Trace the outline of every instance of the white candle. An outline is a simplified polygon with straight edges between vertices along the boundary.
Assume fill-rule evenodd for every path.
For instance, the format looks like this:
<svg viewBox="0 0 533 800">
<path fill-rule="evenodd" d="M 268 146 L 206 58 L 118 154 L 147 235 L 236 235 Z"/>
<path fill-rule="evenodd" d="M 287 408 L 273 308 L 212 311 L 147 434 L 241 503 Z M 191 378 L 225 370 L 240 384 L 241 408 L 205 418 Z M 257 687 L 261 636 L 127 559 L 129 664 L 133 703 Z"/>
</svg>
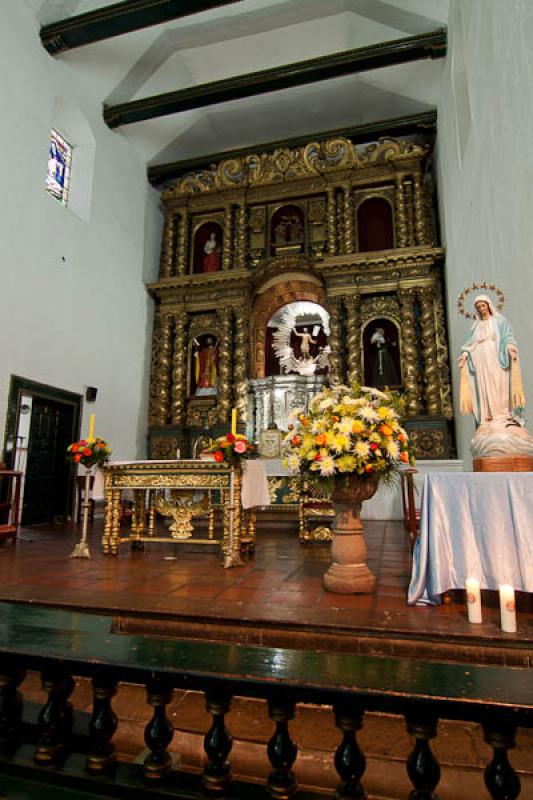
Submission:
<svg viewBox="0 0 533 800">
<path fill-rule="evenodd" d="M 500 604 L 501 626 L 502 631 L 512 633 L 517 632 L 515 597 L 514 588 L 508 584 L 504 584 L 499 586 Z"/>
<path fill-rule="evenodd" d="M 482 623 L 482 613 L 480 587 L 479 579 L 473 578 L 468 578 L 466 581 L 466 594 L 468 619 L 470 623 Z"/>
</svg>

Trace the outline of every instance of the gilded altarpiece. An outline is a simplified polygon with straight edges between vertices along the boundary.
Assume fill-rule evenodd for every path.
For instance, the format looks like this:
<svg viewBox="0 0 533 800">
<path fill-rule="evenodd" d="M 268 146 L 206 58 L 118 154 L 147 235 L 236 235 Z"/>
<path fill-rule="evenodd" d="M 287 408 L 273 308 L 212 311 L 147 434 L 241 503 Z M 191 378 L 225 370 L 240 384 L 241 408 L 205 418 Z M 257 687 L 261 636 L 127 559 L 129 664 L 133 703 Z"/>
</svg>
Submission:
<svg viewBox="0 0 533 800">
<path fill-rule="evenodd" d="M 183 456 L 191 454 L 194 441 L 207 430 L 214 436 L 228 430 L 232 408 L 237 408 L 239 429 L 258 439 L 257 412 L 250 382 L 267 386 L 277 371 L 268 366 L 267 329 L 273 314 L 288 303 L 306 301 L 320 304 L 329 313 L 329 365 L 323 381 L 375 381 L 398 387 L 406 396 L 408 426 L 420 458 L 447 458 L 453 453 L 450 423 L 453 415 L 443 292 L 443 250 L 437 245 L 429 146 L 425 141 L 384 139 L 363 147 L 341 137 L 292 149 L 286 148 L 225 160 L 181 177 L 161 192 L 165 213 L 159 281 L 147 287 L 156 303 L 152 356 L 149 423 L 151 457 L 165 458 L 179 447 Z"/>
</svg>

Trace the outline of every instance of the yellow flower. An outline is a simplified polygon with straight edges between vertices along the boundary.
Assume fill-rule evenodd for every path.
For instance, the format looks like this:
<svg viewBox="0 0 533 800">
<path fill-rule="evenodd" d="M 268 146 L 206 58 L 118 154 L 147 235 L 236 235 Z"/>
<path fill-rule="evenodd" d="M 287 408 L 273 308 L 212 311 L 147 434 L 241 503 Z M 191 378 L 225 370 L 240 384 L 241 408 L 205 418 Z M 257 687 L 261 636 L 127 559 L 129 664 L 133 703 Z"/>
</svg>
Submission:
<svg viewBox="0 0 533 800">
<path fill-rule="evenodd" d="M 356 460 L 354 456 L 348 455 L 344 455 L 338 459 L 337 464 L 338 471 L 342 473 L 347 473 L 355 471 L 356 467 Z"/>
<path fill-rule="evenodd" d="M 341 453 L 350 449 L 350 441 L 348 436 L 344 433 L 339 433 L 334 436 L 334 440 L 332 444 L 333 448 L 339 453 Z"/>
<path fill-rule="evenodd" d="M 335 434 L 334 432 L 330 430 L 331 431 L 327 431 L 325 435 L 326 439 L 325 444 L 326 444 L 330 447 L 334 444 L 335 438 Z"/>
<path fill-rule="evenodd" d="M 390 413 L 390 409 L 384 406 L 380 406 L 379 408 L 378 406 L 377 412 L 381 420 L 386 420 Z"/>
<path fill-rule="evenodd" d="M 364 428 L 364 426 L 362 422 L 358 420 L 355 420 L 352 426 L 352 433 L 356 435 L 358 435 L 363 432 Z"/>
</svg>

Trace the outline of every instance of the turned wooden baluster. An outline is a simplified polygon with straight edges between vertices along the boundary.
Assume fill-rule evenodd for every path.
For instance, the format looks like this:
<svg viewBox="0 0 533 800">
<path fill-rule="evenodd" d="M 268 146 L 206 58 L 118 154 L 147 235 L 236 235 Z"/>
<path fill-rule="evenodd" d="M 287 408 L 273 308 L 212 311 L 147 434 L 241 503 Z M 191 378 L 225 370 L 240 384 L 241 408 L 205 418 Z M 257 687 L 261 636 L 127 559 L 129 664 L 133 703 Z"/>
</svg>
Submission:
<svg viewBox="0 0 533 800">
<path fill-rule="evenodd" d="M 166 715 L 166 707 L 172 696 L 172 689 L 166 686 L 159 678 L 155 678 L 147 684 L 147 701 L 154 709 L 152 718 L 146 726 L 144 736 L 146 744 L 150 751 L 144 762 L 143 769 L 144 778 L 152 784 L 162 780 L 172 769 L 172 759 L 167 749 L 173 737 L 174 732 L 173 725 Z"/>
<path fill-rule="evenodd" d="M 231 781 L 231 766 L 227 759 L 232 747 L 232 739 L 231 735 L 225 726 L 224 717 L 228 713 L 231 702 L 231 695 L 221 693 L 207 692 L 206 697 L 206 708 L 213 718 L 212 725 L 204 739 L 204 747 L 207 757 L 207 762 L 202 777 L 203 788 L 210 793 L 219 794 L 223 793 Z"/>
<path fill-rule="evenodd" d="M 415 739 L 415 745 L 407 760 L 407 772 L 412 783 L 415 788 L 409 795 L 410 800 L 436 800 L 436 796 L 433 792 L 440 779 L 440 766 L 429 745 L 429 740 L 435 737 L 437 732 L 437 718 L 420 712 L 406 714 L 407 730 Z"/>
<path fill-rule="evenodd" d="M 267 780 L 267 788 L 271 796 L 277 800 L 287 800 L 297 792 L 297 781 L 291 769 L 297 755 L 297 747 L 290 737 L 288 730 L 288 721 L 294 718 L 295 707 L 293 702 L 269 700 L 269 716 L 276 724 L 276 730 L 268 744 L 267 751 L 269 759 L 273 768 Z"/>
<path fill-rule="evenodd" d="M 514 800 L 520 796 L 521 785 L 519 777 L 516 773 L 508 760 L 507 751 L 515 746 L 515 740 L 516 726 L 506 723 L 497 724 L 494 720 L 484 724 L 484 739 L 493 749 L 493 759 L 485 770 L 485 784 L 493 800 Z"/>
<path fill-rule="evenodd" d="M 34 762 L 43 765 L 58 764 L 63 761 L 67 753 L 68 743 L 72 728 L 72 707 L 68 699 L 74 688 L 74 682 L 72 677 L 55 671 L 44 671 L 42 675 L 42 687 L 48 694 L 48 700 L 39 715 L 38 724 L 40 731 L 40 736 L 34 756 Z"/>
<path fill-rule="evenodd" d="M 25 671 L 5 664 L 0 667 L 0 755 L 13 755 L 19 743 L 21 716 L 22 718 L 23 701 L 22 694 L 17 690 L 25 675 Z"/>
<path fill-rule="evenodd" d="M 336 751 L 334 761 L 336 769 L 342 781 L 336 788 L 336 797 L 348 800 L 364 800 L 367 795 L 360 782 L 366 767 L 366 758 L 357 743 L 355 733 L 362 727 L 363 709 L 338 705 L 334 708 L 336 725 L 343 733 L 343 739 Z"/>
<path fill-rule="evenodd" d="M 89 727 L 89 733 L 90 741 L 86 764 L 86 770 L 93 774 L 100 774 L 112 768 L 116 760 L 116 750 L 111 740 L 117 728 L 117 717 L 111 707 L 111 700 L 117 689 L 117 681 L 113 676 L 101 675 L 94 675 L 93 680 L 93 712 Z"/>
</svg>

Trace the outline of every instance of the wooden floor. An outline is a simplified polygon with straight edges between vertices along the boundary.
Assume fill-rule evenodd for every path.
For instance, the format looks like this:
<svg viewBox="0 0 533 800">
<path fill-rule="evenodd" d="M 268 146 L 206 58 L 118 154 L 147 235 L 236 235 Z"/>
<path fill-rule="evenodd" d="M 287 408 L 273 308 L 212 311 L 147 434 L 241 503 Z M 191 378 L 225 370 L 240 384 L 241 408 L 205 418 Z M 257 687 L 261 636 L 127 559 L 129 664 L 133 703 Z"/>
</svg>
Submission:
<svg viewBox="0 0 533 800">
<path fill-rule="evenodd" d="M 462 592 L 455 593 L 451 603 L 437 607 L 410 607 L 405 604 L 410 568 L 409 540 L 399 522 L 365 522 L 369 565 L 377 577 L 377 592 L 372 595 L 337 595 L 324 591 L 321 580 L 329 562 L 329 545 L 300 545 L 295 530 L 276 531 L 273 526 L 259 528 L 255 554 L 241 567 L 224 570 L 217 555 L 206 550 L 191 552 L 183 544 L 149 544 L 142 553 L 123 544 L 118 557 L 103 556 L 100 551 L 101 522 L 96 521 L 91 531 L 92 559 L 69 559 L 69 554 L 80 533 L 78 525 L 24 528 L 16 547 L 0 546 L 0 599 L 103 611 L 115 615 L 115 630 L 236 641 L 269 645 L 410 656 L 527 666 L 532 665 L 533 617 L 529 596 L 518 597 L 518 634 L 501 633 L 496 593 L 484 593 L 484 624 L 473 626 L 467 620 Z"/>
</svg>

